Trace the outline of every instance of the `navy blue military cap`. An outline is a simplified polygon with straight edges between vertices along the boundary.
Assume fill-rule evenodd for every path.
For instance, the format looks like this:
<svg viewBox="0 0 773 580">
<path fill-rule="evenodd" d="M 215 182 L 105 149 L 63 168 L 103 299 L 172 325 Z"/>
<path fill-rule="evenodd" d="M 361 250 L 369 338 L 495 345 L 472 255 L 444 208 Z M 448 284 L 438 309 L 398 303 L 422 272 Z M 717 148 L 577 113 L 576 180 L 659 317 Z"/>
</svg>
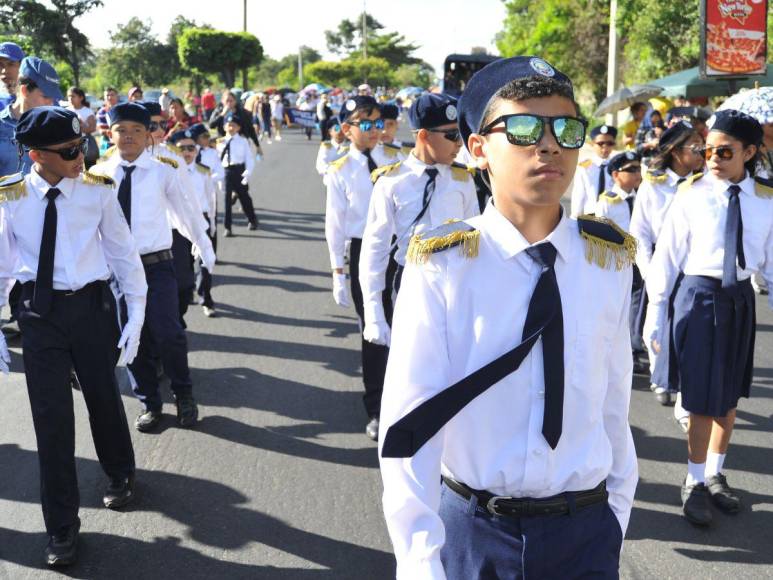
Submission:
<svg viewBox="0 0 773 580">
<path fill-rule="evenodd" d="M 326 128 L 328 131 L 332 129 L 337 126 L 338 126 L 338 130 L 340 130 L 340 121 L 338 117 L 334 116 L 333 116 L 326 120 Z"/>
<path fill-rule="evenodd" d="M 25 57 L 25 53 L 16 43 L 10 42 L 4 42 L 0 44 L 0 57 L 5 58 L 9 60 L 14 62 L 18 62 L 22 61 Z"/>
<path fill-rule="evenodd" d="M 147 109 L 151 117 L 154 116 L 162 116 L 162 111 L 161 106 L 158 102 L 152 101 L 141 101 L 137 103 Z"/>
<path fill-rule="evenodd" d="M 31 57 L 27 56 L 21 62 L 19 72 L 19 78 L 23 77 L 32 80 L 46 97 L 51 99 L 55 102 L 64 100 L 60 88 L 60 80 L 58 74 L 51 64 L 37 57 Z"/>
<path fill-rule="evenodd" d="M 341 123 L 345 123 L 356 111 L 364 109 L 375 109 L 380 111 L 379 103 L 371 96 L 365 96 L 359 95 L 351 97 L 345 101 L 340 111 L 339 116 Z"/>
<path fill-rule="evenodd" d="M 618 130 L 613 126 L 604 124 L 592 128 L 589 133 L 591 140 L 595 139 L 598 135 L 609 135 L 614 138 L 617 138 Z"/>
<path fill-rule="evenodd" d="M 663 152 L 667 148 L 679 140 L 688 133 L 694 132 L 694 127 L 689 121 L 681 120 L 673 125 L 663 132 L 659 140 L 658 147 L 659 151 Z"/>
<path fill-rule="evenodd" d="M 633 151 L 625 151 L 614 156 L 608 161 L 607 170 L 608 174 L 611 175 L 613 171 L 618 171 L 632 163 L 641 163 L 641 156 L 637 153 Z"/>
<path fill-rule="evenodd" d="M 389 120 L 397 120 L 399 116 L 399 109 L 396 105 L 392 104 L 381 104 L 381 115 L 382 119 Z"/>
<path fill-rule="evenodd" d="M 459 128 L 466 147 L 470 134 L 480 131 L 484 115 L 492 98 L 500 89 L 511 81 L 533 77 L 546 77 L 567 85 L 573 95 L 572 85 L 569 78 L 544 60 L 533 56 L 519 56 L 510 58 L 497 60 L 490 63 L 476 73 L 467 84 L 458 104 L 459 114 Z"/>
<path fill-rule="evenodd" d="M 185 130 L 180 130 L 173 133 L 167 140 L 173 144 L 177 144 L 180 141 L 187 139 L 195 139 L 192 129 L 183 129 Z"/>
<path fill-rule="evenodd" d="M 146 108 L 136 102 L 127 102 L 125 103 L 120 103 L 111 108 L 108 113 L 109 121 L 111 127 L 116 124 L 125 121 L 135 122 L 143 125 L 147 129 L 150 124 L 150 114 Z"/>
<path fill-rule="evenodd" d="M 429 93 L 424 93 L 413 102 L 409 111 L 409 121 L 412 129 L 417 130 L 422 128 L 429 129 L 444 125 L 452 124 L 456 122 L 458 117 L 457 104 L 457 100 L 453 97 L 445 94 Z"/>
<path fill-rule="evenodd" d="M 706 123 L 710 131 L 719 131 L 746 143 L 757 145 L 761 144 L 763 137 L 763 130 L 759 122 L 753 117 L 740 111 L 731 109 L 724 109 L 726 110 L 717 111 Z"/>
<path fill-rule="evenodd" d="M 46 147 L 63 143 L 70 141 L 81 136 L 81 126 L 77 114 L 70 110 L 57 106 L 40 106 L 29 110 L 22 114 L 15 130 L 15 139 L 21 144 L 29 148 Z"/>
<path fill-rule="evenodd" d="M 235 123 L 241 126 L 242 124 L 241 119 L 237 112 L 231 111 L 225 115 L 224 119 L 224 123 Z"/>
<path fill-rule="evenodd" d="M 202 135 L 209 134 L 209 129 L 202 123 L 193 124 L 189 129 L 192 135 L 193 139 L 197 139 Z"/>
</svg>

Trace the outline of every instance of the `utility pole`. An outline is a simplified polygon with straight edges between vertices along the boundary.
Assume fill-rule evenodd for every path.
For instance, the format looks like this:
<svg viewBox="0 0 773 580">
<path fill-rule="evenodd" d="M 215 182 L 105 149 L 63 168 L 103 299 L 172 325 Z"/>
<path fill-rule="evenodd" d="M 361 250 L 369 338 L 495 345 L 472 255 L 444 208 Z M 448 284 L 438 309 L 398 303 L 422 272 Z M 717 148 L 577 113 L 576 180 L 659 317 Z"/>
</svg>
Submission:
<svg viewBox="0 0 773 580">
<path fill-rule="evenodd" d="M 619 81 L 618 76 L 618 47 L 617 18 L 618 0 L 611 0 L 610 5 L 609 37 L 608 56 L 608 74 L 607 97 L 617 90 Z M 606 123 L 617 126 L 617 113 L 606 115 Z"/>
<path fill-rule="evenodd" d="M 363 0 L 362 27 L 362 43 L 363 59 L 367 59 L 367 17 L 366 0 Z M 366 83 L 368 82 L 367 75 L 368 74 L 364 74 L 363 82 Z"/>
<path fill-rule="evenodd" d="M 300 90 L 304 87 L 303 79 L 303 64 L 302 45 L 298 51 L 298 68 L 299 90 Z"/>
<path fill-rule="evenodd" d="M 243 0 L 243 31 L 247 33 L 247 0 Z M 248 71 L 246 67 L 242 71 L 242 88 L 246 91 L 248 87 Z"/>
</svg>

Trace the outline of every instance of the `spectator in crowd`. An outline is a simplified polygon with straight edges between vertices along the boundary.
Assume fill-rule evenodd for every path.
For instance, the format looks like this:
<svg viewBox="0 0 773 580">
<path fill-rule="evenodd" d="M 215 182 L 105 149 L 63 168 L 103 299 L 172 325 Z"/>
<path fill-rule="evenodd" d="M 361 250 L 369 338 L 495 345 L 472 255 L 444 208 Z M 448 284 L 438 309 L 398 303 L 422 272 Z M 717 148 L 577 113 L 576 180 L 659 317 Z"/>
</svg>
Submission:
<svg viewBox="0 0 773 580">
<path fill-rule="evenodd" d="M 104 102 L 102 107 L 97 111 L 96 120 L 97 128 L 102 138 L 102 145 L 103 149 L 107 149 L 110 143 L 109 132 L 109 122 L 108 118 L 109 112 L 119 101 L 118 91 L 112 87 L 107 87 L 103 93 L 103 98 Z"/>
<path fill-rule="evenodd" d="M 628 149 L 633 149 L 635 145 L 635 139 L 636 133 L 647 111 L 648 107 L 647 103 L 641 102 L 631 104 L 630 111 L 632 119 L 622 126 L 623 140 L 623 146 Z"/>
<path fill-rule="evenodd" d="M 327 129 L 327 120 L 332 117 L 333 113 L 332 109 L 330 108 L 328 98 L 326 94 L 323 94 L 316 106 L 316 116 L 319 124 L 322 142 L 326 141 L 330 139 Z"/>
<path fill-rule="evenodd" d="M 204 92 L 201 98 L 201 104 L 203 112 L 202 122 L 208 122 L 214 111 L 216 107 L 216 100 L 214 95 L 212 92 L 210 87 L 207 87 Z"/>
<path fill-rule="evenodd" d="M 188 128 L 194 123 L 190 116 L 185 110 L 182 100 L 178 98 L 172 98 L 169 110 L 169 118 L 166 127 L 167 131 L 166 134 L 167 138 L 173 133 Z"/>
<path fill-rule="evenodd" d="M 268 143 L 271 144 L 272 130 L 271 131 L 272 119 L 272 110 L 268 95 L 263 94 L 259 102 L 260 112 L 263 135 L 267 140 Z"/>
<path fill-rule="evenodd" d="M 226 135 L 224 124 L 225 116 L 232 112 L 238 117 L 239 123 L 239 134 L 240 134 L 253 142 L 261 154 L 259 139 L 252 124 L 251 115 L 242 106 L 237 98 L 230 90 L 225 90 L 222 95 L 220 104 L 211 117 L 209 123 L 209 127 L 216 129 L 221 137 Z"/>
<path fill-rule="evenodd" d="M 7 94 L 0 97 L 0 110 L 12 101 L 16 93 L 20 64 L 25 55 L 23 51 L 19 46 L 12 42 L 4 42 L 0 44 L 0 80 L 3 84 L 0 88 L 4 88 Z"/>
<path fill-rule="evenodd" d="M 173 100 L 169 93 L 169 89 L 166 87 L 164 87 L 159 97 L 158 101 L 161 107 L 163 113 L 166 115 L 170 112 L 170 107 L 173 101 Z"/>
<path fill-rule="evenodd" d="M 81 131 L 88 140 L 88 148 L 84 156 L 85 164 L 87 169 L 94 165 L 99 157 L 99 147 L 92 134 L 96 129 L 96 117 L 89 104 L 84 91 L 77 87 L 71 87 L 67 94 L 68 104 L 66 108 L 71 110 L 77 114 L 80 122 Z"/>
<path fill-rule="evenodd" d="M 128 92 L 127 96 L 129 101 L 133 101 L 140 102 L 144 100 L 144 94 L 142 88 L 138 86 L 133 86 Z"/>
<path fill-rule="evenodd" d="M 665 128 L 662 116 L 658 110 L 651 108 L 646 113 L 635 135 L 635 148 L 641 156 L 646 157 L 653 155 L 657 149 L 659 140 Z"/>
</svg>

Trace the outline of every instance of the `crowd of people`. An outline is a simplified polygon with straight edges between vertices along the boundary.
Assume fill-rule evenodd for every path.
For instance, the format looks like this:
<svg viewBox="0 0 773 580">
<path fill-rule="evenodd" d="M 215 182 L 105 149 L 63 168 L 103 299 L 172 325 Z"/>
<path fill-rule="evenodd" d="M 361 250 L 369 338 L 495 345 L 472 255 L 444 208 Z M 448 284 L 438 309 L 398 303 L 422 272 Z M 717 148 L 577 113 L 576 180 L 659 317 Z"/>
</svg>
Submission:
<svg viewBox="0 0 773 580">
<path fill-rule="evenodd" d="M 645 102 L 632 104 L 630 124 L 587 126 L 568 77 L 539 57 L 497 59 L 470 78 L 461 97 L 426 91 L 404 109 L 364 86 L 330 95 L 307 92 L 291 104 L 280 94 L 257 94 L 247 103 L 227 89 L 218 102 L 209 90 L 190 108 L 167 92 L 151 102 L 134 86 L 123 103 L 117 90 L 106 88 L 103 106 L 94 113 L 83 91 L 73 86 L 64 98 L 54 66 L 8 42 L 0 44 L 0 77 L 10 95 L 0 101 L 0 242 L 0 307 L 8 305 L 18 325 L 40 462 L 41 504 L 47 533 L 46 564 L 63 567 L 76 561 L 80 525 L 71 386 L 77 383 L 85 399 L 97 454 L 108 479 L 102 503 L 120 510 L 134 499 L 135 458 L 114 369 L 124 363 L 141 410 L 132 424 L 142 434 L 157 430 L 162 420 L 159 375 L 169 377 L 180 427 L 193 428 L 199 416 L 188 363 L 185 315 L 195 294 L 206 316 L 217 316 L 213 285 L 219 212 L 225 238 L 235 236 L 233 208 L 238 201 L 251 231 L 260 227 L 248 183 L 263 155 L 261 141 L 281 140 L 290 107 L 313 114 L 322 139 L 315 165 L 325 187 L 325 229 L 335 304 L 354 308 L 360 324 L 365 435 L 378 443 L 385 515 L 400 578 L 555 577 L 615 577 L 639 475 L 628 417 L 633 374 L 648 375 L 657 401 L 670 405 L 687 436 L 686 476 L 680 485 L 684 516 L 698 526 L 712 523 L 712 506 L 736 514 L 743 504 L 724 471 L 739 398 L 750 396 L 755 328 L 755 298 L 773 279 L 773 111 L 716 110 L 712 115 L 680 101 L 665 111 Z M 10 355 L 0 332 L 0 371 L 9 372 Z M 406 116 L 412 141 L 396 139 Z"/>
</svg>

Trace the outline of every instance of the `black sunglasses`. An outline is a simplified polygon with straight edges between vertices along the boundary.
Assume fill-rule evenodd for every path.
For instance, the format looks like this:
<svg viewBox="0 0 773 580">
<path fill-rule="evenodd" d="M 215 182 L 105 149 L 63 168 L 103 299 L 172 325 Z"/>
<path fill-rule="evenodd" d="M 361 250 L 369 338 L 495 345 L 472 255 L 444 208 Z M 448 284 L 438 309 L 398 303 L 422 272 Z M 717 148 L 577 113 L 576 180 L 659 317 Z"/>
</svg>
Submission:
<svg viewBox="0 0 773 580">
<path fill-rule="evenodd" d="M 457 142 L 462 138 L 458 129 L 452 129 L 448 130 L 442 129 L 426 129 L 430 132 L 443 134 L 444 138 L 452 142 Z"/>
<path fill-rule="evenodd" d="M 729 160 L 733 158 L 734 154 L 733 148 L 729 146 L 721 146 L 717 147 L 707 146 L 700 149 L 699 152 L 707 161 L 711 159 L 713 155 L 716 155 L 719 159 L 724 160 Z"/>
<path fill-rule="evenodd" d="M 159 122 L 157 121 L 151 121 L 149 124 L 148 129 L 151 133 L 152 132 L 159 130 L 161 126 Z"/>
<path fill-rule="evenodd" d="M 511 144 L 519 146 L 527 146 L 536 145 L 543 138 L 546 124 L 550 125 L 552 133 L 560 147 L 567 149 L 578 149 L 582 147 L 585 141 L 587 122 L 581 118 L 569 116 L 559 116 L 551 117 L 528 114 L 510 114 L 499 117 L 481 129 L 478 134 L 484 135 L 495 132 L 505 132 L 507 139 Z M 501 122 L 505 124 L 504 128 L 494 128 Z"/>
<path fill-rule="evenodd" d="M 88 140 L 86 137 L 82 137 L 78 144 L 70 147 L 59 149 L 39 148 L 35 148 L 35 150 L 49 152 L 58 154 L 64 161 L 71 161 L 77 159 L 81 154 L 85 155 L 88 149 Z"/>
</svg>

